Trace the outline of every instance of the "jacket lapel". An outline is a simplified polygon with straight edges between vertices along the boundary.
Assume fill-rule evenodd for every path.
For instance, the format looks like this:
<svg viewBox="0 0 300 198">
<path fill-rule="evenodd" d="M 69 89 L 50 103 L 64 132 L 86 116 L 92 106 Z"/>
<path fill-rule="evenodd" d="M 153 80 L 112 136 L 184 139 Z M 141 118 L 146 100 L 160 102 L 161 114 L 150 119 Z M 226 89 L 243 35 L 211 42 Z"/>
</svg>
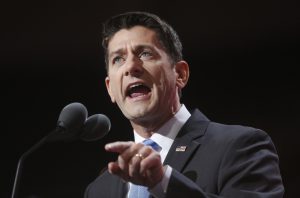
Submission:
<svg viewBox="0 0 300 198">
<path fill-rule="evenodd" d="M 179 132 L 172 145 L 169 151 L 165 161 L 164 164 L 168 164 L 173 168 L 180 172 L 185 166 L 189 160 L 192 156 L 192 155 L 199 147 L 201 144 L 203 134 L 204 135 L 209 122 L 208 118 L 203 115 L 200 111 L 196 109 L 188 120 L 184 125 Z"/>
</svg>

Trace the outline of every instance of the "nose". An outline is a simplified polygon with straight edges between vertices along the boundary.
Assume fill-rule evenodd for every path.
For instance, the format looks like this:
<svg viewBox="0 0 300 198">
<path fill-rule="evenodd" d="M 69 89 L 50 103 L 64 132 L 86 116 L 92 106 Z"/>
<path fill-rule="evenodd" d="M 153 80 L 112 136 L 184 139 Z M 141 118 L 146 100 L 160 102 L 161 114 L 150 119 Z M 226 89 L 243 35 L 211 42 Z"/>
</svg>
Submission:
<svg viewBox="0 0 300 198">
<path fill-rule="evenodd" d="M 133 55 L 127 58 L 127 60 L 125 70 L 125 76 L 129 76 L 129 75 L 131 76 L 138 77 L 142 75 L 144 70 L 143 66 L 143 62 L 141 61 L 139 57 L 137 57 L 134 55 Z"/>
</svg>

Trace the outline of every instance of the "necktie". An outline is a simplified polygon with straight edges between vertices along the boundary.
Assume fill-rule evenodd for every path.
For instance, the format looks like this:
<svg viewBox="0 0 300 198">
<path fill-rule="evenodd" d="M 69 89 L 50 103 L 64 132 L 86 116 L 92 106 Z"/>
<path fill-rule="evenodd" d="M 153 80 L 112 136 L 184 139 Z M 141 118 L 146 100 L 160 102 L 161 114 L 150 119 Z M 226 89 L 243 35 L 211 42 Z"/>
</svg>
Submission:
<svg viewBox="0 0 300 198">
<path fill-rule="evenodd" d="M 133 184 L 131 184 L 130 192 L 129 193 L 128 198 L 147 198 L 149 197 L 149 193 L 147 189 L 147 187 Z M 150 139 L 147 139 L 143 141 L 143 144 L 150 146 L 156 151 L 159 152 L 161 151 L 161 148 L 157 143 Z"/>
</svg>

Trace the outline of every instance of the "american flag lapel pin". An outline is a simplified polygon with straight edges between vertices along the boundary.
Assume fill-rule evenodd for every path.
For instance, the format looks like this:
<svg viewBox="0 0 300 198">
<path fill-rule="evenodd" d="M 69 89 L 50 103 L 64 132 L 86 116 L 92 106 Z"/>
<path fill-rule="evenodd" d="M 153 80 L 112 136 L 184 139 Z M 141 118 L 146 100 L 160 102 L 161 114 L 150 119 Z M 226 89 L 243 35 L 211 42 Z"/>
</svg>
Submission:
<svg viewBox="0 0 300 198">
<path fill-rule="evenodd" d="M 177 146 L 176 148 L 176 152 L 185 152 L 187 147 L 188 146 Z"/>
</svg>

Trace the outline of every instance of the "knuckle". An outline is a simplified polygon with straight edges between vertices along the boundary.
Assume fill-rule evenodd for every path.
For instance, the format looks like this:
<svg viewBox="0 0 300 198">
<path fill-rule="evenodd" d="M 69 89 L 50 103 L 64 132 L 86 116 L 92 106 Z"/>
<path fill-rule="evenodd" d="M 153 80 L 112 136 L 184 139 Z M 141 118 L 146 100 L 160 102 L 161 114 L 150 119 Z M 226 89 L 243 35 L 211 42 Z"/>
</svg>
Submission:
<svg viewBox="0 0 300 198">
<path fill-rule="evenodd" d="M 153 152 L 153 150 L 151 146 L 145 146 L 145 152 L 151 154 L 149 153 Z"/>
<path fill-rule="evenodd" d="M 123 156 L 121 155 L 119 155 L 118 158 L 118 162 L 123 162 L 124 160 Z"/>
<path fill-rule="evenodd" d="M 137 149 L 139 149 L 143 147 L 144 145 L 141 143 L 136 143 L 135 145 L 134 143 L 134 148 Z"/>
</svg>

